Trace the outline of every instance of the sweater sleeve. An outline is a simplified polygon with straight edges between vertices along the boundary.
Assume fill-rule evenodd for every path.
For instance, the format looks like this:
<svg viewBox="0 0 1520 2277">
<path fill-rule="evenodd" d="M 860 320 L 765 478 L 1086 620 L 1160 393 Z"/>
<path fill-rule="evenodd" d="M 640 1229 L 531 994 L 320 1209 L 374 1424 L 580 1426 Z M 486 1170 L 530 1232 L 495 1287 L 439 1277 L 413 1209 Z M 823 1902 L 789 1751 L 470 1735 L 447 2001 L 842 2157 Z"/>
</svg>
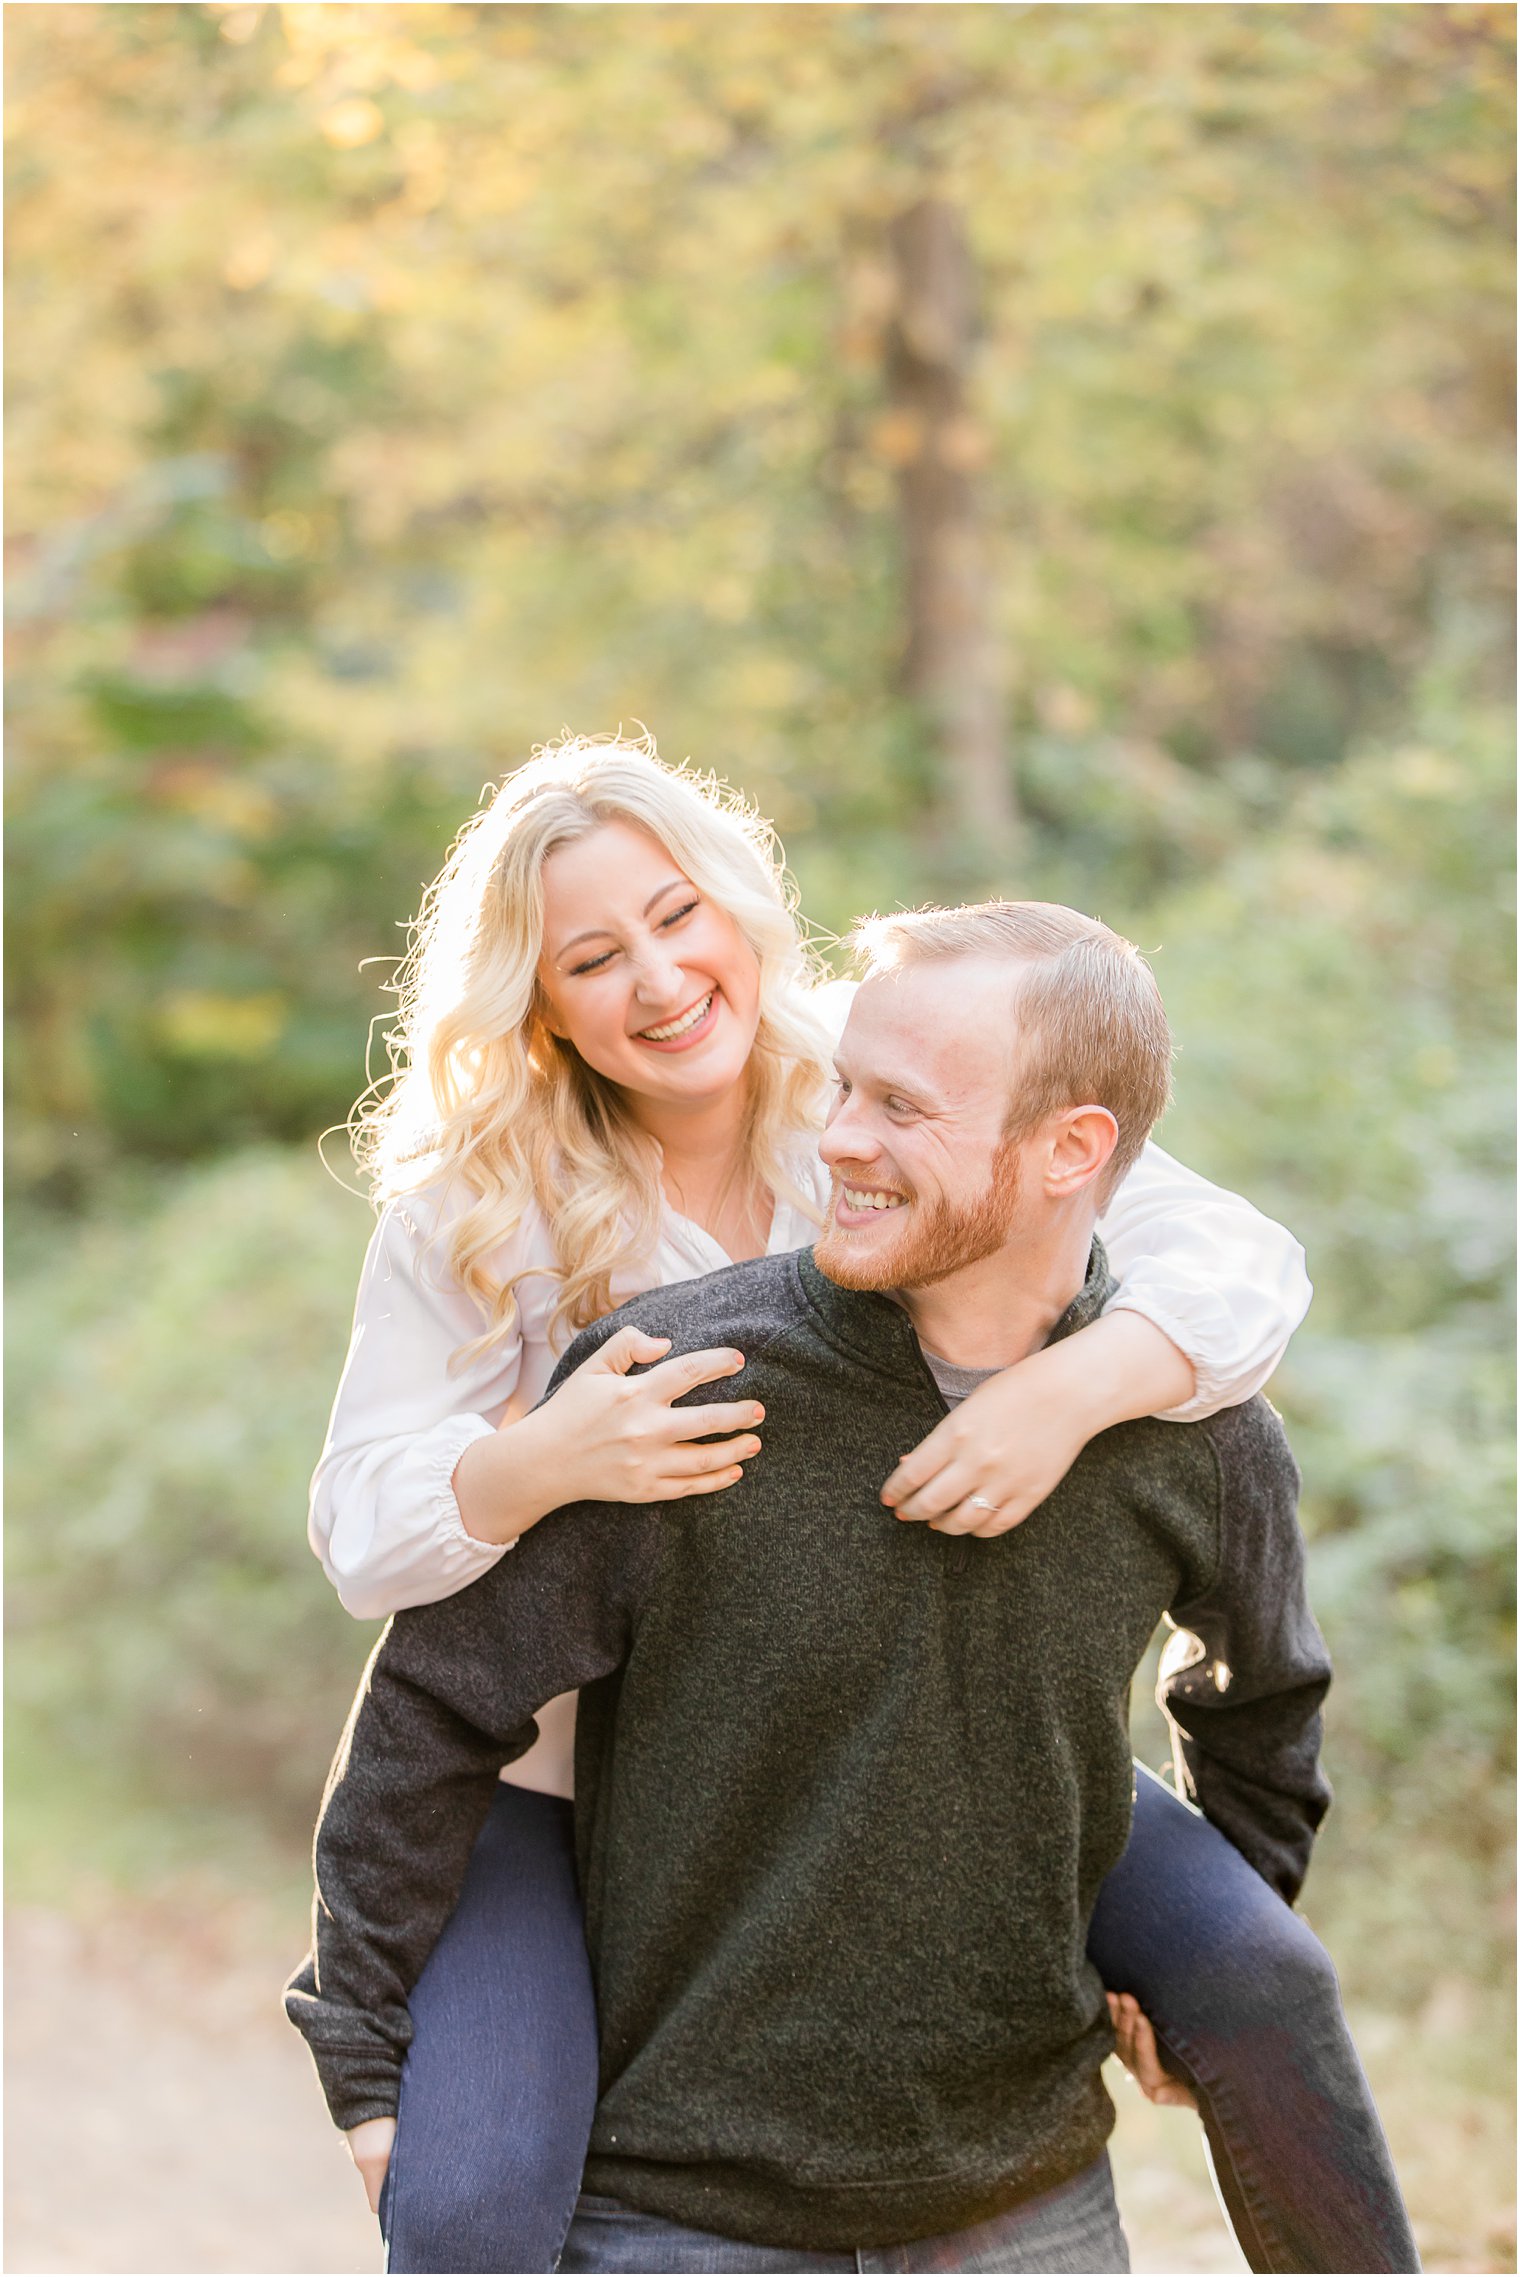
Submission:
<svg viewBox="0 0 1520 2277">
<path fill-rule="evenodd" d="M 1195 1365 L 1196 1389 L 1193 1399 L 1164 1415 L 1165 1421 L 1199 1421 L 1253 1396 L 1268 1381 L 1307 1310 L 1312 1293 L 1301 1246 L 1289 1232 L 1229 1190 L 1216 1187 L 1149 1142 L 1100 1217 L 1098 1229 L 1119 1287 L 1108 1308 L 1138 1311 L 1161 1329 Z"/>
<path fill-rule="evenodd" d="M 399 1613 L 388 1627 L 363 1677 L 329 1776 L 316 1836 L 312 1950 L 286 1989 L 287 2014 L 309 2043 L 334 2122 L 345 2129 L 395 2111 L 401 2063 L 411 2036 L 407 1999 L 458 1897 L 473 1844 L 489 1809 L 500 1767 L 524 1752 L 537 1734 L 532 1716 L 551 1697 L 606 1675 L 622 1663 L 655 1561 L 656 1521 L 645 1512 L 594 1505 L 557 1512 L 524 1538 L 519 1554 L 449 1600 Z"/>
<path fill-rule="evenodd" d="M 1178 1790 L 1193 1798 L 1266 1880 L 1291 1904 L 1302 1884 L 1316 1830 L 1331 1799 L 1320 1765 L 1321 1707 L 1331 1676 L 1329 1657 L 1307 1599 L 1304 1543 L 1297 1519 L 1298 1472 L 1279 1419 L 1265 1400 L 1255 1400 L 1213 1419 L 1206 1428 L 1219 1470 L 1220 1555 L 1211 1583 L 1172 1610 L 1177 1629 L 1163 1653 L 1157 1697 L 1171 1724 Z"/>
</svg>

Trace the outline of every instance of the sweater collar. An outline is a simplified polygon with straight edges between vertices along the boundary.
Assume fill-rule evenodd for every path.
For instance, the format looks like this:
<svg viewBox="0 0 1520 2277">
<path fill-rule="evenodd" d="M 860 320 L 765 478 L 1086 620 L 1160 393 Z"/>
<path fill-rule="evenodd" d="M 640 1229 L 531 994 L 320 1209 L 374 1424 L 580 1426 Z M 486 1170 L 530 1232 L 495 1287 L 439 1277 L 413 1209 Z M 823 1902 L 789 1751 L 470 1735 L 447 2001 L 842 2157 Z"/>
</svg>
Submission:
<svg viewBox="0 0 1520 2277">
<path fill-rule="evenodd" d="M 902 1306 L 881 1294 L 847 1289 L 829 1279 L 816 1265 L 811 1248 L 796 1252 L 796 1267 L 806 1302 L 830 1341 L 877 1371 L 918 1378 L 921 1373 L 920 1346 L 910 1317 Z M 1116 1286 L 1101 1240 L 1093 1237 L 1084 1285 L 1050 1331 L 1046 1344 L 1058 1342 L 1096 1321 Z"/>
</svg>

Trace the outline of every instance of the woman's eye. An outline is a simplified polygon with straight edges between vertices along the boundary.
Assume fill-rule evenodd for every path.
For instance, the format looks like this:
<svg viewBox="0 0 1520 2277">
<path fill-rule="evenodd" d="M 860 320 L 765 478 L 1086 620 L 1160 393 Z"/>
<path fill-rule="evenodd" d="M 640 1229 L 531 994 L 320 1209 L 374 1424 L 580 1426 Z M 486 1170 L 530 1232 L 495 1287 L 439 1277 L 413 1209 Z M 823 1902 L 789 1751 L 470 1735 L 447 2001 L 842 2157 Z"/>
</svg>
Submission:
<svg viewBox="0 0 1520 2277">
<path fill-rule="evenodd" d="M 695 899 L 668 914 L 661 922 L 661 929 L 665 929 L 675 924 L 693 912 L 698 905 Z"/>
<path fill-rule="evenodd" d="M 571 968 L 573 975 L 578 976 L 594 972 L 609 963 L 615 952 L 610 950 L 596 957 L 584 961 Z"/>
</svg>

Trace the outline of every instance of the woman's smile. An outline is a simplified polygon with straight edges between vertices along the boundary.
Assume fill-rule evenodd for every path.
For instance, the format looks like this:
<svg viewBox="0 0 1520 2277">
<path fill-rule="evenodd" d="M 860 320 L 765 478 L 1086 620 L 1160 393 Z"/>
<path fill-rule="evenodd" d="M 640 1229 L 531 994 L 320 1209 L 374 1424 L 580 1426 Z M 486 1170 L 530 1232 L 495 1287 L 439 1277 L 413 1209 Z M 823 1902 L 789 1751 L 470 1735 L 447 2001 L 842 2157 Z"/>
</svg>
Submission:
<svg viewBox="0 0 1520 2277">
<path fill-rule="evenodd" d="M 639 1040 L 655 1049 L 668 1052 L 685 1050 L 705 1038 L 716 1024 L 721 1003 L 721 991 L 712 986 L 671 1021 L 635 1031 Z"/>
</svg>

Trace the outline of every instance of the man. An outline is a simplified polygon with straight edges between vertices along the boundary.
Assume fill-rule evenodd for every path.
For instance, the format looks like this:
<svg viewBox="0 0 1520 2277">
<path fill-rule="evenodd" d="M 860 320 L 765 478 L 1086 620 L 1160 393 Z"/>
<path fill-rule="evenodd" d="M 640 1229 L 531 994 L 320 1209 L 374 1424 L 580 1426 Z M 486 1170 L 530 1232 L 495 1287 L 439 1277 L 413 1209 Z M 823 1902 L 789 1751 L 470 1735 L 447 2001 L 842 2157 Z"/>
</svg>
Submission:
<svg viewBox="0 0 1520 2277">
<path fill-rule="evenodd" d="M 734 1344 L 769 1422 L 765 1454 L 713 1512 L 583 1504 L 552 1517 L 471 1590 L 396 1617 L 357 1700 L 319 1826 L 316 1950 L 289 1995 L 340 2126 L 392 2113 L 407 2034 L 406 1998 L 452 1905 L 499 1766 L 529 1743 L 536 1708 L 578 1685 L 577 1842 L 602 2033 L 602 2093 L 563 2269 L 1125 2269 L 1104 2146 L 1113 2115 L 1099 2072 L 1113 2035 L 1084 1937 L 1100 1881 L 1124 1848 L 1130 1809 L 1128 1683 L 1163 1611 L 1202 1642 L 1166 1686 L 1185 1775 L 1216 1821 L 1279 1890 L 1295 1891 L 1327 1796 L 1316 1759 L 1326 1657 L 1304 1597 L 1293 1465 L 1273 1413 L 1259 1400 L 1195 1426 L 1128 1424 L 1095 1440 L 1030 1524 L 979 1544 L 896 1522 L 879 1501 L 882 1479 L 970 1381 L 1093 1318 L 1109 1286 L 1094 1220 L 1166 1102 L 1171 1048 L 1155 982 L 1137 953 L 1096 922 L 1046 904 L 996 904 L 880 921 L 838 1057 L 839 1095 L 822 1148 L 835 1177 L 831 1218 L 814 1250 L 763 1259 L 643 1297 L 575 1341 L 561 1376 L 628 1319 L 687 1348 Z"/>
</svg>

